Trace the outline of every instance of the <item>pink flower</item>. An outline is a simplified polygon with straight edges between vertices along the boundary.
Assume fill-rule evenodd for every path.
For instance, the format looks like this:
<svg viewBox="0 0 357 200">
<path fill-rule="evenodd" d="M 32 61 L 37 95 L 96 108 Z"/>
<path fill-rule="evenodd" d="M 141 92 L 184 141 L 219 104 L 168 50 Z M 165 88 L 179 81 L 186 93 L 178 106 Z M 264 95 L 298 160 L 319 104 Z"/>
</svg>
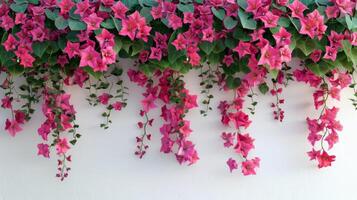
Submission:
<svg viewBox="0 0 357 200">
<path fill-rule="evenodd" d="M 288 5 L 288 7 L 292 12 L 292 17 L 301 18 L 303 18 L 303 12 L 308 8 L 305 5 L 298 0 L 295 0 L 293 3 Z"/>
<path fill-rule="evenodd" d="M 162 56 L 162 52 L 160 48 L 151 47 L 151 53 L 149 58 L 152 59 L 156 59 L 156 60 L 160 61 Z"/>
<path fill-rule="evenodd" d="M 243 157 L 247 157 L 250 150 L 254 148 L 253 141 L 254 143 L 254 139 L 249 136 L 249 134 L 237 134 L 237 143 L 235 147 L 234 148 L 237 153 L 242 154 Z"/>
<path fill-rule="evenodd" d="M 61 0 L 59 4 L 58 2 L 58 6 L 59 6 L 61 11 L 61 15 L 64 15 L 68 13 L 75 4 L 75 3 L 72 2 L 72 0 Z"/>
<path fill-rule="evenodd" d="M 318 167 L 321 168 L 331 166 L 331 163 L 335 161 L 335 157 L 337 156 L 331 155 L 333 156 L 328 155 L 326 151 L 323 151 L 322 154 L 318 155 L 317 156 L 318 164 L 319 162 Z"/>
<path fill-rule="evenodd" d="M 237 129 L 241 127 L 247 128 L 250 125 L 251 121 L 249 120 L 249 116 L 242 112 L 243 111 L 238 111 L 235 113 L 229 113 L 229 117 L 230 119 L 234 124 L 234 125 Z"/>
<path fill-rule="evenodd" d="M 181 18 L 174 14 L 170 15 L 168 19 L 169 25 L 169 26 L 173 28 L 173 30 L 175 30 L 182 27 L 182 22 Z"/>
<path fill-rule="evenodd" d="M 51 127 L 48 123 L 44 123 L 42 124 L 41 125 L 39 129 L 38 127 L 38 131 L 37 129 L 39 135 L 41 136 L 43 140 L 47 141 L 48 140 L 48 136 L 51 131 Z"/>
<path fill-rule="evenodd" d="M 234 159 L 230 158 L 229 158 L 227 162 L 226 162 L 229 168 L 230 172 L 231 172 L 236 169 L 238 168 L 238 164 L 237 163 Z"/>
<path fill-rule="evenodd" d="M 329 145 L 329 149 L 331 149 L 334 145 L 335 144 L 339 141 L 339 139 L 338 134 L 334 131 L 330 133 L 325 139 L 325 141 L 327 141 Z"/>
<path fill-rule="evenodd" d="M 16 120 L 11 120 L 11 122 L 8 118 L 5 123 L 5 130 L 7 130 L 10 135 L 14 137 L 18 132 L 22 131 L 22 129 L 19 124 Z"/>
<path fill-rule="evenodd" d="M 111 6 L 112 11 L 114 12 L 114 16 L 115 18 L 124 19 L 125 17 L 125 15 L 128 10 L 128 8 L 120 1 L 119 1 L 113 6 Z"/>
<path fill-rule="evenodd" d="M 30 55 L 29 53 L 24 53 L 26 54 L 22 54 L 20 58 L 21 61 L 20 64 L 25 67 L 32 67 L 33 65 L 34 60 L 35 62 L 35 58 Z"/>
<path fill-rule="evenodd" d="M 326 15 L 328 19 L 335 18 L 336 18 L 340 15 L 340 11 L 338 7 L 336 6 L 328 6 L 325 11 Z"/>
<path fill-rule="evenodd" d="M 336 0 L 334 1 L 341 12 L 343 14 L 348 14 L 352 16 L 353 15 L 353 11 L 356 5 L 357 4 L 353 1 L 349 0 Z"/>
<path fill-rule="evenodd" d="M 136 37 L 145 41 L 147 41 L 147 38 L 151 29 L 151 27 L 149 27 L 146 25 L 146 21 L 144 17 L 141 17 L 138 11 L 136 11 L 128 17 L 128 19 L 122 21 L 122 28 L 120 32 L 119 31 L 119 35 L 127 36 L 132 40 L 136 39 L 134 38 Z"/>
<path fill-rule="evenodd" d="M 81 58 L 79 66 L 82 67 L 89 66 L 93 68 L 94 69 L 98 67 L 98 61 L 96 61 L 100 58 L 100 54 L 96 51 L 94 49 L 92 46 L 89 46 L 82 50 L 81 49 L 80 56 Z"/>
<path fill-rule="evenodd" d="M 234 142 L 234 134 L 230 133 L 223 132 L 221 136 L 221 137 L 224 141 L 224 147 L 228 147 L 226 148 L 233 146 Z"/>
<path fill-rule="evenodd" d="M 247 0 L 247 6 L 246 11 L 248 12 L 252 12 L 250 13 L 256 14 L 257 10 L 263 6 L 263 4 L 261 0 Z"/>
<path fill-rule="evenodd" d="M 141 86 L 144 86 L 148 79 L 145 74 L 140 71 L 135 71 L 131 69 L 129 69 L 127 73 L 129 77 L 130 81 L 134 82 Z"/>
<path fill-rule="evenodd" d="M 280 46 L 290 45 L 291 41 L 291 34 L 283 27 L 281 27 L 279 31 L 277 33 L 273 34 L 273 36 L 275 40 L 277 45 Z"/>
<path fill-rule="evenodd" d="M 141 101 L 142 106 L 144 111 L 147 112 L 152 109 L 157 107 L 155 103 L 156 97 L 151 94 L 149 94 L 146 98 Z"/>
<path fill-rule="evenodd" d="M 310 158 L 310 160 L 315 160 L 317 157 L 318 156 L 320 155 L 320 151 L 317 151 L 313 148 L 311 151 L 307 152 L 307 153 Z"/>
<path fill-rule="evenodd" d="M 270 69 L 281 69 L 281 62 L 280 53 L 279 51 L 268 44 L 261 49 L 261 56 L 259 60 L 258 65 L 262 65 L 266 64 L 268 65 Z"/>
<path fill-rule="evenodd" d="M 99 29 L 100 25 L 103 20 L 103 19 L 104 18 L 98 17 L 96 13 L 93 13 L 87 17 L 83 18 L 83 20 L 87 25 L 87 30 L 90 31 Z"/>
<path fill-rule="evenodd" d="M 326 46 L 326 52 L 323 58 L 333 60 L 331 61 L 335 61 L 337 56 L 337 48 L 332 47 L 328 46 Z"/>
<path fill-rule="evenodd" d="M 233 51 L 238 52 L 240 58 L 245 57 L 243 56 L 248 55 L 252 52 L 250 52 L 251 44 L 248 42 L 239 41 L 238 46 L 233 49 Z"/>
<path fill-rule="evenodd" d="M 74 13 L 75 14 L 77 14 L 81 16 L 81 17 L 85 16 L 88 11 L 90 11 L 89 9 L 90 5 L 88 0 L 83 0 L 83 1 L 76 3 L 76 9 Z"/>
<path fill-rule="evenodd" d="M 74 56 L 79 55 L 79 51 L 80 43 L 73 43 L 69 41 L 67 41 L 67 44 L 64 50 L 65 54 L 66 52 L 69 58 L 73 58 Z"/>
<path fill-rule="evenodd" d="M 12 101 L 13 99 L 8 96 L 6 96 L 2 98 L 1 101 L 2 102 L 1 107 L 6 108 L 4 109 L 8 109 L 12 107 Z"/>
<path fill-rule="evenodd" d="M 266 12 L 264 16 L 260 17 L 260 20 L 262 20 L 264 24 L 264 28 L 273 28 L 277 26 L 278 24 L 279 16 L 273 14 L 273 13 L 269 11 L 267 12 Z"/>
<path fill-rule="evenodd" d="M 184 34 L 178 34 L 176 40 L 175 39 L 172 43 L 173 46 L 175 46 L 176 50 L 182 50 L 186 48 L 187 41 L 186 40 L 183 35 Z"/>
<path fill-rule="evenodd" d="M 253 159 L 244 161 L 243 163 L 242 161 L 242 171 L 243 175 L 247 176 L 248 175 L 255 175 L 256 173 L 255 169 L 258 167 L 259 167 L 260 163 L 260 159 L 256 157 Z"/>
<path fill-rule="evenodd" d="M 96 38 L 98 41 L 101 48 L 112 47 L 115 45 L 114 39 L 114 35 L 105 29 L 104 28 L 100 34 L 96 36 Z"/>
<path fill-rule="evenodd" d="M 114 109 L 114 110 L 119 111 L 121 110 L 123 106 L 122 102 L 116 101 L 118 102 L 113 103 L 112 106 Z"/>
<path fill-rule="evenodd" d="M 109 100 L 111 97 L 111 95 L 107 93 L 104 93 L 99 96 L 98 97 L 99 102 L 104 105 L 107 105 L 109 101 Z"/>
<path fill-rule="evenodd" d="M 214 30 L 213 32 L 212 28 L 206 28 L 208 29 L 204 29 L 203 32 L 202 30 L 203 36 L 202 40 L 204 41 L 213 42 L 214 38 Z"/>
<path fill-rule="evenodd" d="M 322 52 L 322 51 L 318 49 L 316 50 L 315 50 L 310 54 L 310 58 L 316 63 L 320 60 Z"/>
<path fill-rule="evenodd" d="M 103 49 L 101 49 L 102 57 L 103 64 L 108 65 L 106 64 L 111 64 L 115 63 L 116 59 L 116 55 L 113 49 L 114 48 L 107 46 L 109 47 L 107 47 Z"/>
<path fill-rule="evenodd" d="M 48 158 L 50 157 L 49 154 L 50 153 L 49 148 L 49 146 L 50 145 L 41 143 L 37 145 L 38 151 L 38 153 L 36 154 L 41 155 L 45 157 Z"/>
<path fill-rule="evenodd" d="M 285 46 L 284 46 L 279 49 L 280 53 L 281 62 L 285 62 L 287 63 L 291 61 L 292 56 L 292 52 L 288 45 L 287 45 Z"/>
<path fill-rule="evenodd" d="M 19 42 L 16 39 L 12 34 L 9 34 L 8 38 L 7 39 L 3 44 L 4 47 L 6 51 L 15 50 Z"/>
<path fill-rule="evenodd" d="M 233 64 L 234 60 L 232 55 L 230 53 L 229 55 L 225 55 L 223 61 L 224 65 L 225 63 L 227 67 L 228 67 Z"/>
<path fill-rule="evenodd" d="M 180 133 L 185 137 L 188 137 L 192 131 L 190 128 L 190 121 L 184 120 L 183 119 L 183 124 L 179 129 Z"/>
<path fill-rule="evenodd" d="M 56 146 L 56 150 L 58 155 L 61 155 L 66 153 L 70 148 L 70 147 L 68 143 L 67 138 L 59 138 L 57 141 Z"/>
</svg>

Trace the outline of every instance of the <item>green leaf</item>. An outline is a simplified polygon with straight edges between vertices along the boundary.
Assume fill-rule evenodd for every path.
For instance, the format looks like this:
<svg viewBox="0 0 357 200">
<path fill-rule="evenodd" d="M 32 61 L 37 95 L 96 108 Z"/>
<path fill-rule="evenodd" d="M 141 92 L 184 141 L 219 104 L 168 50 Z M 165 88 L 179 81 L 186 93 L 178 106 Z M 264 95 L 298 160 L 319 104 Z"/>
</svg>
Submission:
<svg viewBox="0 0 357 200">
<path fill-rule="evenodd" d="M 21 66 L 17 63 L 13 65 L 7 66 L 7 68 L 10 73 L 11 74 L 17 76 L 21 75 L 24 71 L 24 67 Z"/>
<path fill-rule="evenodd" d="M 215 7 L 213 7 L 211 8 L 213 15 L 214 13 L 214 17 L 215 15 L 218 19 L 223 20 L 225 16 L 225 10 L 221 8 L 217 10 Z"/>
<path fill-rule="evenodd" d="M 55 26 L 60 30 L 62 30 L 68 27 L 68 21 L 63 18 L 62 16 L 58 16 L 55 20 Z"/>
<path fill-rule="evenodd" d="M 85 23 L 81 21 L 70 19 L 68 21 L 69 28 L 73 31 L 78 31 L 85 30 L 87 26 L 86 23 Z"/>
<path fill-rule="evenodd" d="M 120 51 L 123 45 L 122 41 L 121 40 L 117 35 L 115 38 L 115 42 L 114 51 L 116 54 Z"/>
<path fill-rule="evenodd" d="M 301 2 L 307 6 L 309 6 L 314 3 L 315 3 L 315 0 L 300 0 L 300 2 Z"/>
<path fill-rule="evenodd" d="M 150 23 L 153 19 L 152 15 L 151 14 L 151 9 L 148 7 L 143 7 L 140 11 L 140 15 L 144 17 L 145 17 L 147 23 Z"/>
<path fill-rule="evenodd" d="M 28 0 L 29 2 L 29 3 L 37 5 L 39 2 L 39 0 Z"/>
<path fill-rule="evenodd" d="M 117 19 L 112 16 L 112 17 L 115 27 L 116 28 L 119 33 L 122 27 L 122 24 L 120 20 Z"/>
<path fill-rule="evenodd" d="M 112 18 L 109 18 L 107 19 L 101 23 L 101 26 L 105 28 L 106 29 L 114 29 L 115 27 L 115 26 L 114 22 Z"/>
<path fill-rule="evenodd" d="M 237 24 L 239 22 L 231 17 L 226 17 L 223 22 L 224 22 L 224 24 L 225 28 L 231 30 L 229 29 L 233 29 Z"/>
<path fill-rule="evenodd" d="M 303 37 L 299 39 L 296 43 L 296 48 L 299 48 L 305 55 L 306 56 L 310 55 L 313 51 L 317 49 L 318 45 L 317 46 L 316 41 L 305 37 Z"/>
<path fill-rule="evenodd" d="M 247 1 L 245 0 L 237 0 L 238 5 L 245 10 L 247 7 Z"/>
<path fill-rule="evenodd" d="M 48 9 L 45 10 L 45 16 L 46 14 L 47 18 L 52 19 L 50 20 L 55 21 L 58 16 L 58 12 L 53 12 Z"/>
<path fill-rule="evenodd" d="M 12 3 L 10 6 L 10 7 L 14 12 L 19 13 L 24 13 L 26 10 L 28 6 L 28 3 L 26 2 L 21 2 L 23 3 L 18 2 L 16 3 Z"/>
<path fill-rule="evenodd" d="M 131 9 L 136 6 L 139 5 L 139 1 L 137 0 L 121 0 L 124 5 L 126 5 L 127 8 Z"/>
<path fill-rule="evenodd" d="M 353 47 L 352 46 L 348 40 L 343 40 L 342 42 L 343 50 L 346 55 L 347 59 L 352 62 L 354 66 L 357 66 L 357 49 Z"/>
<path fill-rule="evenodd" d="M 355 28 L 357 28 L 357 15 L 353 17 L 349 16 L 351 15 L 346 14 L 345 17 L 345 19 L 348 29 L 351 30 Z"/>
<path fill-rule="evenodd" d="M 234 78 L 233 76 L 228 76 L 226 80 L 226 84 L 229 89 L 235 89 L 239 87 L 241 83 L 241 81 L 239 77 Z"/>
<path fill-rule="evenodd" d="M 98 79 L 104 74 L 101 72 L 94 72 L 92 68 L 88 66 L 87 67 L 83 67 L 82 69 L 92 76 L 96 78 L 97 79 Z"/>
<path fill-rule="evenodd" d="M 131 47 L 132 50 L 131 55 L 132 56 L 136 55 L 137 54 L 142 50 L 144 46 L 144 42 L 140 40 L 136 40 Z"/>
<path fill-rule="evenodd" d="M 36 56 L 41 57 L 42 57 L 44 53 L 47 49 L 49 45 L 50 44 L 46 41 L 47 42 L 34 42 L 32 45 L 33 52 Z"/>
<path fill-rule="evenodd" d="M 291 22 L 289 18 L 284 17 L 280 17 L 278 23 L 278 25 L 286 28 L 289 27 L 289 26 Z"/>
<path fill-rule="evenodd" d="M 184 57 L 185 56 L 185 52 L 183 50 L 177 51 L 175 47 L 173 45 L 169 44 L 168 49 L 168 59 L 171 64 L 174 64 L 180 57 Z"/>
<path fill-rule="evenodd" d="M 257 23 L 252 17 L 252 15 L 245 12 L 241 9 L 238 11 L 238 15 L 241 23 L 243 27 L 243 28 L 247 29 L 254 30 L 257 28 Z"/>
<path fill-rule="evenodd" d="M 205 41 L 199 44 L 199 48 L 203 51 L 208 55 L 211 53 L 215 45 L 214 44 L 216 43 L 212 43 Z"/>
<path fill-rule="evenodd" d="M 263 83 L 258 86 L 259 90 L 262 94 L 266 94 L 269 90 L 269 88 L 267 84 L 265 83 Z"/>
<path fill-rule="evenodd" d="M 272 79 L 276 79 L 278 75 L 279 71 L 280 70 L 272 69 L 274 70 L 270 70 L 269 73 Z"/>
<path fill-rule="evenodd" d="M 177 7 L 181 12 L 189 12 L 193 13 L 194 12 L 194 8 L 193 4 L 178 4 Z"/>
</svg>

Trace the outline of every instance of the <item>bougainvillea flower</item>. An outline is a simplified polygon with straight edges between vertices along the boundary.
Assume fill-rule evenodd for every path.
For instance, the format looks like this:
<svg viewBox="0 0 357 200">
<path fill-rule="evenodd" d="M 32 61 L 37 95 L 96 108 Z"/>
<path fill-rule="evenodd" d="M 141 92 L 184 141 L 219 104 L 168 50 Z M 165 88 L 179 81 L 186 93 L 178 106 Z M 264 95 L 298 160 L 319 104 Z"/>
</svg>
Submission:
<svg viewBox="0 0 357 200">
<path fill-rule="evenodd" d="M 336 157 L 337 156 L 331 155 L 331 156 L 325 151 L 323 151 L 322 154 L 318 155 L 317 156 L 318 164 L 319 162 L 318 167 L 321 168 L 331 166 L 332 162 L 334 162 Z"/>
<path fill-rule="evenodd" d="M 263 21 L 264 25 L 264 28 L 273 28 L 277 26 L 278 24 L 279 16 L 275 15 L 271 12 L 266 12 L 264 16 L 260 17 L 259 19 Z"/>
<path fill-rule="evenodd" d="M 61 0 L 58 4 L 58 5 L 60 8 L 60 13 L 63 15 L 67 14 L 71 10 L 74 5 L 75 7 L 75 3 L 72 2 L 72 0 Z"/>
<path fill-rule="evenodd" d="M 226 148 L 233 146 L 234 142 L 234 134 L 230 133 L 223 132 L 221 136 L 221 137 L 224 141 L 224 147 L 228 147 Z"/>
<path fill-rule="evenodd" d="M 138 11 L 136 11 L 127 18 L 129 19 L 123 19 L 122 24 L 122 28 L 120 32 L 119 33 L 120 35 L 127 36 L 132 40 L 134 40 L 136 36 L 137 37 L 146 41 L 151 29 L 152 28 L 146 25 L 146 21 L 144 17 L 141 17 Z"/>
<path fill-rule="evenodd" d="M 238 52 L 239 57 L 241 58 L 245 56 L 245 55 L 249 55 L 251 52 L 250 53 L 251 43 L 247 42 L 239 41 L 238 46 L 233 49 L 233 51 Z"/>
<path fill-rule="evenodd" d="M 107 93 L 105 93 L 101 94 L 99 97 L 98 95 L 98 100 L 101 104 L 106 105 L 108 104 L 109 100 L 111 97 L 111 95 Z"/>
<path fill-rule="evenodd" d="M 177 30 L 177 29 L 182 27 L 182 22 L 181 18 L 174 14 L 173 14 L 169 16 L 168 21 L 171 28 L 173 28 L 173 30 Z"/>
<path fill-rule="evenodd" d="M 9 34 L 8 38 L 7 39 L 3 44 L 4 47 L 6 51 L 15 50 L 19 42 L 16 39 L 12 34 Z"/>
<path fill-rule="evenodd" d="M 89 46 L 82 50 L 81 49 L 80 56 L 81 58 L 79 66 L 82 67 L 89 66 L 93 68 L 97 68 L 98 64 L 97 60 L 100 58 L 100 54 L 96 51 L 95 51 L 93 47 Z"/>
<path fill-rule="evenodd" d="M 263 6 L 263 4 L 261 0 L 247 0 L 247 6 L 246 11 L 249 12 L 253 13 L 255 15 L 257 11 L 257 10 Z"/>
<path fill-rule="evenodd" d="M 14 137 L 18 132 L 22 131 L 22 129 L 19 124 L 14 118 L 14 120 L 10 120 L 8 118 L 5 123 L 5 130 L 7 130 L 10 135 Z"/>
<path fill-rule="evenodd" d="M 83 20 L 87 25 L 87 30 L 90 31 L 99 29 L 100 25 L 103 20 L 103 19 L 104 18 L 98 17 L 96 13 L 93 13 L 87 17 L 83 18 Z"/>
<path fill-rule="evenodd" d="M 90 7 L 89 0 L 83 0 L 83 1 L 76 3 L 76 11 L 75 9 L 74 14 L 77 14 L 81 16 L 82 17 L 84 17 L 89 10 Z"/>
<path fill-rule="evenodd" d="M 237 129 L 241 127 L 247 128 L 250 125 L 251 121 L 249 120 L 249 116 L 244 113 L 240 111 L 237 112 L 228 114 L 230 115 L 229 116 L 229 117 L 231 121 L 232 121 L 234 125 Z"/>
<path fill-rule="evenodd" d="M 316 63 L 320 60 L 322 54 L 322 50 L 317 49 L 319 50 L 314 50 L 310 55 L 309 57 Z"/>
<path fill-rule="evenodd" d="M 254 143 L 254 139 L 249 136 L 249 134 L 237 134 L 237 143 L 235 147 L 234 148 L 237 153 L 242 154 L 243 157 L 247 157 L 248 154 L 250 150 L 254 148 L 253 141 Z"/>
<path fill-rule="evenodd" d="M 66 154 L 67 152 L 70 148 L 69 144 L 68 143 L 67 138 L 59 138 L 57 141 L 56 146 L 56 150 L 58 155 Z"/>
<path fill-rule="evenodd" d="M 114 35 L 105 29 L 104 28 L 100 34 L 96 36 L 96 38 L 98 41 L 101 48 L 112 47 L 115 45 L 114 39 Z"/>
<path fill-rule="evenodd" d="M 128 8 L 120 1 L 119 1 L 113 6 L 111 6 L 111 8 L 114 13 L 114 17 L 116 18 L 123 19 L 125 18 L 125 14 L 128 10 Z"/>
<path fill-rule="evenodd" d="M 75 56 L 81 54 L 79 52 L 80 43 L 73 43 L 69 41 L 68 40 L 65 48 L 63 51 L 66 53 L 67 53 L 67 54 L 69 58 L 73 58 Z"/>
<path fill-rule="evenodd" d="M 21 61 L 20 64 L 25 67 L 32 67 L 33 65 L 34 60 L 35 62 L 35 58 L 31 55 L 28 53 L 24 53 L 26 54 L 22 54 L 20 58 Z"/>
<path fill-rule="evenodd" d="M 151 94 L 149 94 L 146 98 L 141 101 L 142 106 L 143 110 L 143 111 L 147 112 L 152 109 L 157 107 L 155 103 L 156 97 Z"/>
<path fill-rule="evenodd" d="M 279 51 L 268 44 L 261 49 L 261 56 L 259 60 L 258 65 L 268 65 L 270 69 L 281 69 L 281 60 L 280 53 Z"/>
<path fill-rule="evenodd" d="M 50 152 L 49 149 L 49 145 L 47 144 L 41 143 L 37 145 L 38 151 L 38 153 L 36 154 L 41 155 L 45 157 L 48 158 L 51 156 L 49 156 Z"/>
<path fill-rule="evenodd" d="M 238 164 L 237 164 L 236 160 L 235 160 L 231 158 L 229 158 L 226 163 L 227 163 L 228 166 L 230 171 L 231 172 L 236 169 L 238 168 Z"/>
<path fill-rule="evenodd" d="M 151 52 L 149 58 L 151 59 L 155 59 L 159 61 L 161 60 L 162 56 L 162 52 L 160 48 L 151 47 Z"/>
<path fill-rule="evenodd" d="M 288 7 L 292 12 L 292 17 L 301 18 L 303 18 L 303 12 L 308 8 L 305 5 L 298 0 L 294 0 L 294 2 L 288 5 Z"/>
<path fill-rule="evenodd" d="M 281 46 L 290 45 L 291 41 L 291 34 L 283 27 L 281 27 L 277 33 L 273 34 L 273 36 L 276 42 L 277 46 Z"/>
<path fill-rule="evenodd" d="M 326 52 L 323 58 L 333 60 L 331 61 L 335 61 L 337 56 L 338 50 L 337 52 L 337 48 L 332 47 L 328 46 L 326 46 Z"/>
<path fill-rule="evenodd" d="M 182 35 L 184 34 L 178 34 L 176 39 L 172 42 L 172 45 L 175 46 L 176 49 L 178 50 L 182 50 L 186 48 L 187 41 L 186 40 L 184 36 Z"/>
<path fill-rule="evenodd" d="M 243 175 L 247 176 L 248 175 L 256 175 L 256 173 L 255 169 L 259 167 L 260 161 L 260 159 L 256 157 L 253 159 L 244 161 L 243 163 L 242 161 L 242 171 Z"/>
<path fill-rule="evenodd" d="M 111 64 L 115 63 L 116 59 L 116 55 L 113 49 L 114 48 L 107 46 L 109 47 L 107 47 L 103 49 L 101 49 L 102 58 L 103 64 L 108 65 L 106 64 Z"/>
</svg>

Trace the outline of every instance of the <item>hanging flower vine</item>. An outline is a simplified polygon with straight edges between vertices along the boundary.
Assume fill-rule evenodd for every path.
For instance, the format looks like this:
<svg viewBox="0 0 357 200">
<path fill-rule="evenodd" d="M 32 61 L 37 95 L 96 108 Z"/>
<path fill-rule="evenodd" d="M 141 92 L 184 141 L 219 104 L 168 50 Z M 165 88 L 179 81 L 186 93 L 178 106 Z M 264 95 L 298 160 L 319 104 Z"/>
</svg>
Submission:
<svg viewBox="0 0 357 200">
<path fill-rule="evenodd" d="M 235 93 L 232 100 L 225 99 L 218 105 L 222 124 L 233 129 L 221 134 L 225 147 L 232 148 L 237 155 L 229 158 L 227 162 L 230 171 L 240 168 L 244 175 L 255 175 L 262 159 L 250 155 L 255 142 L 246 128 L 254 125 L 248 114 L 255 114 L 259 94 L 271 94 L 271 107 L 274 119 L 282 122 L 286 114 L 284 110 L 288 105 L 284 98 L 284 88 L 294 80 L 307 83 L 316 90 L 312 95 L 315 108 L 321 114 L 316 118 L 307 117 L 308 139 L 313 148 L 308 153 L 309 159 L 318 161 L 318 168 L 330 166 L 336 159 L 329 151 L 339 140 L 338 133 L 342 131 L 342 125 L 337 119 L 338 108 L 332 105 L 331 99 L 340 100 L 339 94 L 342 89 L 351 88 L 355 94 L 350 98 L 353 106 L 357 108 L 355 73 L 357 62 L 357 27 L 356 0 L 263 0 L 147 0 L 143 1 L 137 0 L 5 0 L 0 3 L 0 85 L 4 95 L 1 99 L 1 107 L 9 112 L 0 113 L 5 119 L 5 131 L 15 137 L 23 128 L 23 124 L 29 122 L 35 110 L 33 105 L 41 103 L 45 119 L 39 128 L 38 133 L 43 141 L 37 145 L 39 155 L 49 158 L 52 150 L 58 157 L 58 171 L 55 175 L 62 180 L 68 176 L 72 159 L 70 152 L 81 136 L 76 121 L 75 105 L 71 104 L 70 96 L 65 89 L 76 85 L 88 92 L 87 100 L 90 106 L 103 106 L 101 127 L 107 130 L 114 121 L 112 113 L 123 109 L 128 103 L 129 85 L 123 76 L 128 75 L 130 81 L 144 88 L 139 112 L 141 119 L 137 124 L 141 133 L 136 138 L 135 155 L 141 158 L 149 151 L 150 140 L 161 132 L 161 152 L 174 155 L 179 163 L 194 164 L 199 158 L 194 142 L 189 139 L 192 131 L 185 114 L 197 107 L 201 107 L 201 114 L 206 117 L 216 105 L 212 105 L 212 88 Z M 183 79 L 184 74 L 198 68 L 203 100 L 188 91 L 190 87 Z M 161 108 L 161 130 L 152 130 L 154 121 L 150 111 Z M 125 72 L 119 61 L 125 58 L 134 59 L 135 63 Z M 289 65 L 293 57 L 300 61 L 300 66 Z"/>
</svg>

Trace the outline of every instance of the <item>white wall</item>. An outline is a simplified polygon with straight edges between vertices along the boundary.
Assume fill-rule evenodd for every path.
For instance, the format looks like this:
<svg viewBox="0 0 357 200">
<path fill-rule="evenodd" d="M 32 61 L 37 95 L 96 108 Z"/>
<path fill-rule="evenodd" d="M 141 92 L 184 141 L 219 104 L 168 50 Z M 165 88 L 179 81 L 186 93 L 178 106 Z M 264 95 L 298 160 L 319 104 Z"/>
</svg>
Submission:
<svg viewBox="0 0 357 200">
<path fill-rule="evenodd" d="M 342 95 L 342 102 L 335 104 L 342 108 L 338 116 L 345 128 L 340 135 L 340 141 L 333 150 L 338 159 L 332 167 L 321 170 L 317 169 L 316 163 L 308 161 L 306 154 L 310 147 L 306 139 L 307 133 L 305 118 L 318 114 L 313 108 L 312 90 L 303 84 L 294 82 L 284 91 L 286 118 L 282 124 L 273 120 L 269 105 L 273 99 L 270 95 L 260 96 L 256 114 L 248 131 L 256 138 L 256 149 L 251 153 L 263 159 L 257 176 L 244 177 L 237 171 L 230 175 L 225 163 L 228 158 L 236 155 L 230 150 L 224 148 L 220 136 L 222 131 L 228 130 L 221 125 L 219 115 L 216 109 L 205 118 L 200 116 L 199 109 L 192 110 L 187 117 L 191 120 L 193 132 L 191 139 L 196 143 L 200 158 L 197 164 L 189 167 L 178 165 L 173 155 L 166 155 L 159 152 L 160 144 L 160 134 L 158 130 L 161 124 L 160 119 L 156 120 L 152 129 L 153 137 L 148 154 L 141 160 L 133 155 L 135 148 L 135 136 L 140 133 L 135 124 L 140 119 L 138 112 L 142 89 L 132 84 L 126 84 L 130 87 L 129 106 L 124 110 L 113 115 L 114 124 L 106 131 L 99 129 L 101 108 L 91 108 L 85 101 L 86 92 L 76 87 L 67 88 L 74 95 L 71 102 L 76 106 L 82 137 L 75 148 L 71 150 L 73 156 L 72 171 L 69 178 L 62 183 L 54 177 L 56 170 L 55 154 L 50 160 L 38 157 L 36 144 L 41 140 L 36 131 L 43 118 L 39 109 L 33 119 L 16 138 L 12 138 L 3 130 L 6 113 L 0 110 L 0 200 L 46 200 L 67 199 L 71 200 L 118 199 L 128 200 L 133 199 L 155 200 L 160 199 L 213 199 L 270 199 L 274 200 L 301 199 L 321 199 L 328 200 L 356 198 L 355 183 L 357 179 L 357 161 L 355 152 L 357 146 L 356 119 L 357 115 L 348 99 L 353 93 L 347 89 Z M 192 72 L 185 77 L 192 92 L 198 94 L 200 90 L 197 72 Z M 215 98 L 212 104 L 215 108 L 221 99 L 232 97 L 224 93 L 214 91 Z"/>
</svg>

